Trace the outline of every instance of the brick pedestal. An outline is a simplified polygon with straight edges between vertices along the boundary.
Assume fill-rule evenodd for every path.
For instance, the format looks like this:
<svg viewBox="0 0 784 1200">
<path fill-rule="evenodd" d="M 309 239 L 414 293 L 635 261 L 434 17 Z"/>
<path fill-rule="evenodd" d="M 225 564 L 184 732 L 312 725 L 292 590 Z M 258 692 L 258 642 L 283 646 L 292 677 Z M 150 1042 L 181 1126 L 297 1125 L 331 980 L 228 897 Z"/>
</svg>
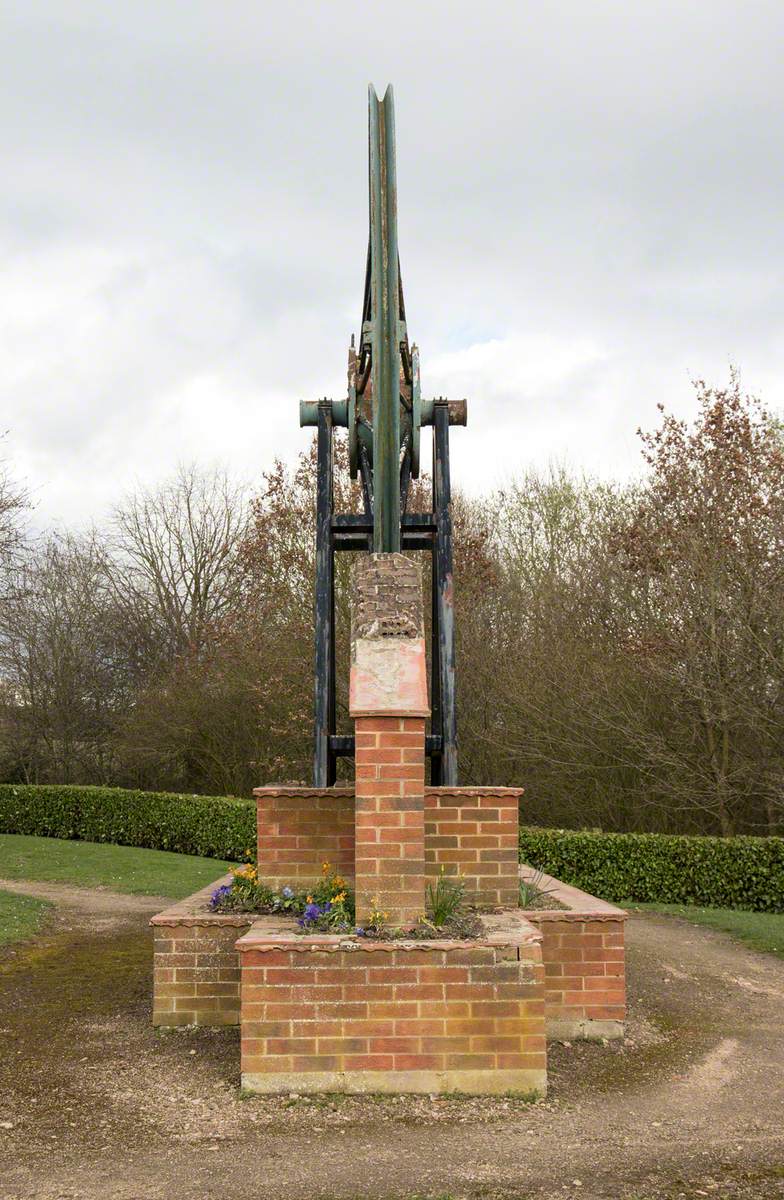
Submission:
<svg viewBox="0 0 784 1200">
<path fill-rule="evenodd" d="M 352 576 L 354 603 L 352 609 L 350 711 L 355 721 L 356 748 L 355 809 L 355 886 L 358 923 L 363 926 L 375 906 L 387 914 L 387 925 L 404 928 L 415 923 L 424 911 L 425 865 L 424 817 L 425 719 L 429 714 L 422 604 L 421 573 L 417 564 L 399 553 L 361 556 L 355 564 Z"/>
<path fill-rule="evenodd" d="M 371 907 L 375 905 L 388 914 L 387 924 L 402 927 L 415 923 L 424 911 L 425 861 L 424 834 L 424 718 L 358 717 L 356 723 L 355 879 L 358 925 L 366 923 Z"/>
</svg>

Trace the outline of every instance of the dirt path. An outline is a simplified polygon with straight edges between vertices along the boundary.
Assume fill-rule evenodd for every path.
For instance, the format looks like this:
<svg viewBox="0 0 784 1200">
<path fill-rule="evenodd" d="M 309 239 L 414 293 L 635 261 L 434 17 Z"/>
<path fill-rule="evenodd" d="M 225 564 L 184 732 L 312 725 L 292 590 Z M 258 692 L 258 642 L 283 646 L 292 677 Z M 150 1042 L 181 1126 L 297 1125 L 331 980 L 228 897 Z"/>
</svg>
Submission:
<svg viewBox="0 0 784 1200">
<path fill-rule="evenodd" d="M 153 1032 L 150 1025 L 150 938 L 145 919 L 162 905 L 159 900 L 49 885 L 5 883 L 0 886 L 55 900 L 59 914 L 35 943 L 0 954 L 0 1199 L 5 1200 L 246 1200 L 254 1198 L 435 1196 L 655 1200 L 698 1197 L 784 1198 L 784 961 L 746 951 L 728 938 L 672 919 L 641 917 L 629 922 L 631 1033 L 624 1047 L 577 1044 L 551 1048 L 551 1097 L 536 1106 L 516 1101 L 412 1098 L 240 1099 L 237 1090 L 237 1030 Z"/>
</svg>

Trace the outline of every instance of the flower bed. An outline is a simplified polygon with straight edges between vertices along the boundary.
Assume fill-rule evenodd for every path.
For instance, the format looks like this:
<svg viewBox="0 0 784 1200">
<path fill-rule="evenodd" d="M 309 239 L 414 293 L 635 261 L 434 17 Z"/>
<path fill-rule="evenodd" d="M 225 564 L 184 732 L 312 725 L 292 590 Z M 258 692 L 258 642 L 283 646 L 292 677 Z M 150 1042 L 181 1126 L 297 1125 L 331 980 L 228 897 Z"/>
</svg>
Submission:
<svg viewBox="0 0 784 1200">
<path fill-rule="evenodd" d="M 343 877 L 334 872 L 330 863 L 323 862 L 321 879 L 311 888 L 298 891 L 288 884 L 277 888 L 258 878 L 258 868 L 252 862 L 232 869 L 230 877 L 212 892 L 209 903 L 210 912 L 242 913 L 254 916 L 271 915 L 293 917 L 300 934 L 317 933 L 352 934 L 356 937 L 387 941 L 392 940 L 474 939 L 482 935 L 482 924 L 476 913 L 466 907 L 463 883 L 459 877 L 447 877 L 444 870 L 426 888 L 426 910 L 414 925 L 403 928 L 389 927 L 389 913 L 380 909 L 377 898 L 373 898 L 369 915 L 363 926 L 356 926 L 354 893 Z"/>
</svg>

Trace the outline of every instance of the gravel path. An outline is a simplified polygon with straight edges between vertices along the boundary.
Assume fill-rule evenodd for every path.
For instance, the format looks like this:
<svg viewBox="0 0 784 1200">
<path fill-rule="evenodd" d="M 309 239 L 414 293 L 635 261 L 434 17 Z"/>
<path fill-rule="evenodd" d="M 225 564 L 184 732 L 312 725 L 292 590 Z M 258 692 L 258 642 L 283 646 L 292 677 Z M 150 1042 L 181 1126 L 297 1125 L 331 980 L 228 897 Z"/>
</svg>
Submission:
<svg viewBox="0 0 784 1200">
<path fill-rule="evenodd" d="M 707 1196 L 764 1200 L 784 1194 L 784 961 L 743 949 L 727 937 L 670 918 L 636 917 L 629 922 L 630 1034 L 624 1047 L 577 1044 L 551 1047 L 549 1100 L 533 1105 L 518 1101 L 411 1098 L 242 1099 L 237 1092 L 237 1030 L 154 1032 L 150 1025 L 150 941 L 147 919 L 163 901 L 58 885 L 0 882 L 1 887 L 53 900 L 57 911 L 35 943 L 0 952 L 0 1199 L 5 1200 L 258 1200 L 324 1197 L 580 1197 L 584 1200 L 666 1200 Z"/>
</svg>

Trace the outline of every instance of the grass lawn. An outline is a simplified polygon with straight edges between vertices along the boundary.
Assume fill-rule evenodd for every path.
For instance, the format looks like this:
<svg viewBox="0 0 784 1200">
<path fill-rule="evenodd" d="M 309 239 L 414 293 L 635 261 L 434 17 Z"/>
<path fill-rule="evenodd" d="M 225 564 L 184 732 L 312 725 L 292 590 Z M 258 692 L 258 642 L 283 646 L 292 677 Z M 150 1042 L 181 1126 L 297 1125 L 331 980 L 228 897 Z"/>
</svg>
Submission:
<svg viewBox="0 0 784 1200">
<path fill-rule="evenodd" d="M 51 906 L 45 901 L 25 896 L 18 896 L 0 890 L 0 946 L 31 937 L 36 933 L 45 915 Z"/>
<path fill-rule="evenodd" d="M 207 885 L 228 870 L 229 864 L 223 861 L 152 850 L 106 844 L 3 834 L 0 838 L 0 878 L 60 882 L 90 887 L 99 886 L 126 893 L 166 896 L 179 899 Z"/>
<path fill-rule="evenodd" d="M 784 959 L 784 914 L 738 911 L 726 909 L 649 903 L 628 903 L 625 907 L 635 910 L 648 911 L 681 917 L 697 924 L 728 933 L 754 949 L 772 953 Z"/>
</svg>

